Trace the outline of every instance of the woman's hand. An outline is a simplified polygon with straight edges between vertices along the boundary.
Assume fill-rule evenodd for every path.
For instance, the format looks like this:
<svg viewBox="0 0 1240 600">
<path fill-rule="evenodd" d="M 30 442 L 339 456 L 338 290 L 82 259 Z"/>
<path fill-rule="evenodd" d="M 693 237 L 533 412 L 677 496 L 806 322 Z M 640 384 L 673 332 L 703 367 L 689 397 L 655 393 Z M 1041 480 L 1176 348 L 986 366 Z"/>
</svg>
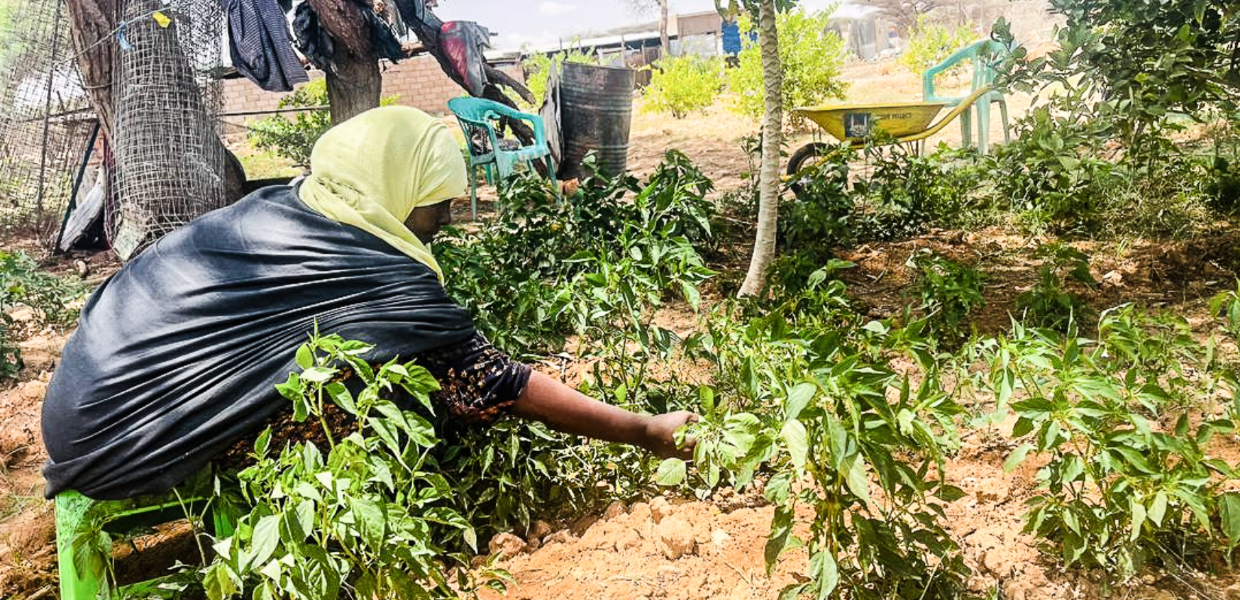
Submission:
<svg viewBox="0 0 1240 600">
<path fill-rule="evenodd" d="M 697 414 L 687 411 L 679 411 L 648 417 L 645 435 L 646 439 L 640 446 L 661 458 L 679 458 L 688 460 L 692 458 L 696 440 L 689 436 L 685 437 L 681 446 L 677 446 L 675 440 L 675 432 L 682 427 L 690 423 L 696 422 L 700 419 Z"/>
</svg>

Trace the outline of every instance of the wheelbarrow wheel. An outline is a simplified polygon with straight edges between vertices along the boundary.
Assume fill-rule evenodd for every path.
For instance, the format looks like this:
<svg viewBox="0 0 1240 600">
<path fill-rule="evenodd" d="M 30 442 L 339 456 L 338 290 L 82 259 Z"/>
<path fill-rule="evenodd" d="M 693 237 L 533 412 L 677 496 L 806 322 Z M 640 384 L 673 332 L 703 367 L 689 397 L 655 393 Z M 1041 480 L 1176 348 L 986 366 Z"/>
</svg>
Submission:
<svg viewBox="0 0 1240 600">
<path fill-rule="evenodd" d="M 798 199 L 802 199 L 804 191 L 804 179 L 801 175 L 802 170 L 813 165 L 817 158 L 826 153 L 830 148 L 829 144 L 821 142 L 812 142 L 801 147 L 792 154 L 786 169 L 786 173 L 790 188 Z"/>
</svg>

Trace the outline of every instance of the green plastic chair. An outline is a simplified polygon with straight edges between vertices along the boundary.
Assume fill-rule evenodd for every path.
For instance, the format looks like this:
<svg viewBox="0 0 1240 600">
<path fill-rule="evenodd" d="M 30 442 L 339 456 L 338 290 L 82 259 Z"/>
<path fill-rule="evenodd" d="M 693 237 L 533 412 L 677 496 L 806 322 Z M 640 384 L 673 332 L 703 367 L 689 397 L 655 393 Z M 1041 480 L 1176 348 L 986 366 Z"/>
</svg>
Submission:
<svg viewBox="0 0 1240 600">
<path fill-rule="evenodd" d="M 1011 51 L 1008 47 L 998 41 L 986 40 L 971 45 L 955 53 L 923 74 L 923 100 L 927 102 L 945 102 L 949 106 L 957 106 L 967 97 L 942 97 L 935 93 L 935 76 L 965 60 L 973 60 L 975 66 L 969 95 L 985 86 L 993 84 L 997 76 L 995 65 Z M 974 106 L 961 113 L 962 146 L 969 148 L 972 144 L 972 114 L 976 109 L 979 153 L 986 154 L 988 150 L 989 112 L 991 103 L 999 104 L 1005 144 L 1010 141 L 1007 103 L 1001 91 L 991 91 L 976 99 Z"/>
<path fill-rule="evenodd" d="M 215 536 L 231 536 L 241 515 L 235 506 L 212 499 L 212 487 L 208 478 L 197 477 L 173 492 L 114 501 L 96 501 L 73 491 L 61 492 L 55 499 L 56 540 L 61 600 L 93 600 L 112 597 L 113 590 L 108 583 L 104 563 L 88 551 L 91 536 L 98 535 L 100 529 L 108 533 L 127 535 L 157 525 L 185 518 L 187 514 L 207 514 Z M 115 590 L 123 597 L 129 596 L 142 597 L 160 594 L 159 585 L 171 576 L 167 576 L 123 586 Z"/>
<path fill-rule="evenodd" d="M 488 183 L 494 184 L 514 172 L 516 165 L 546 158 L 550 173 L 555 173 L 546 139 L 544 125 L 541 116 L 518 111 L 499 103 L 483 99 L 468 97 L 458 97 L 449 101 L 448 106 L 461 125 L 469 151 L 469 172 L 471 200 L 471 216 L 476 219 L 477 209 L 477 192 L 476 169 L 480 167 L 484 168 Z M 534 131 L 535 141 L 533 145 L 512 149 L 501 148 L 494 123 L 504 117 L 521 120 L 529 123 Z"/>
</svg>

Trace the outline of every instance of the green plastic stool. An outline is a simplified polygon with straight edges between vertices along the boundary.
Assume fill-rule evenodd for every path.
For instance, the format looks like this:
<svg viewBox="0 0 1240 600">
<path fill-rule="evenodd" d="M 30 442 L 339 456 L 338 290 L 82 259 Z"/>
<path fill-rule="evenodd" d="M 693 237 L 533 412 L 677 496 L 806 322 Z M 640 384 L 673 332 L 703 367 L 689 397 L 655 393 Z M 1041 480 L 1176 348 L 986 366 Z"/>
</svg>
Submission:
<svg viewBox="0 0 1240 600">
<path fill-rule="evenodd" d="M 97 535 L 94 524 L 99 523 L 103 531 L 110 533 L 126 533 L 185 518 L 187 514 L 209 514 L 208 522 L 217 536 L 231 535 L 240 516 L 239 511 L 226 503 L 211 502 L 211 487 L 196 486 L 184 486 L 175 492 L 114 501 L 96 501 L 73 491 L 62 492 L 55 497 L 56 536 L 61 600 L 93 600 L 112 597 L 102 561 L 91 561 L 86 565 L 80 563 L 75 541 L 84 536 Z M 124 592 L 155 592 L 167 576 L 123 586 Z M 186 493 L 186 487 L 194 493 Z"/>
</svg>

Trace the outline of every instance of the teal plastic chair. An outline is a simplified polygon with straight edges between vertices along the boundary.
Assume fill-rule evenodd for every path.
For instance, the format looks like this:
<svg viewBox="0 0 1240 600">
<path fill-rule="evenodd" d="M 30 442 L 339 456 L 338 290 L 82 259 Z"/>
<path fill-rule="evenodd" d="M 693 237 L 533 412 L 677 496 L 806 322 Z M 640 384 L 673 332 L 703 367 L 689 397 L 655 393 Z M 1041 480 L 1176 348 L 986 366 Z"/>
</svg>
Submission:
<svg viewBox="0 0 1240 600">
<path fill-rule="evenodd" d="M 929 102 L 943 102 L 952 107 L 958 106 L 966 97 L 942 97 L 935 93 L 935 76 L 965 60 L 974 60 L 974 68 L 970 95 L 985 86 L 993 84 L 997 76 L 995 67 L 1011 50 L 998 41 L 986 40 L 971 45 L 955 53 L 939 64 L 927 70 L 923 76 L 923 100 Z M 1001 91 L 992 91 L 977 98 L 973 106 L 961 113 L 962 146 L 967 147 L 972 145 L 972 127 L 974 110 L 977 116 L 978 144 L 980 153 L 987 154 L 991 104 L 998 103 L 1005 143 L 1010 141 L 1007 103 Z"/>
<path fill-rule="evenodd" d="M 477 191 L 476 168 L 481 167 L 485 170 L 488 182 L 493 184 L 513 173 L 517 165 L 523 163 L 528 164 L 535 160 L 546 158 L 550 173 L 555 173 L 546 139 L 544 125 L 541 116 L 518 111 L 499 103 L 483 99 L 468 97 L 459 97 L 449 101 L 448 106 L 460 124 L 465 135 L 469 156 L 469 171 L 472 217 L 476 219 L 477 203 Z M 535 140 L 533 145 L 510 149 L 502 147 L 496 131 L 495 122 L 504 117 L 521 120 L 530 124 L 534 132 Z"/>
<path fill-rule="evenodd" d="M 56 542 L 59 576 L 60 600 L 93 600 L 112 597 L 115 590 L 122 597 L 162 596 L 159 586 L 169 577 L 163 577 L 131 584 L 114 590 L 110 587 L 104 561 L 110 559 L 90 550 L 92 538 L 102 532 L 125 535 L 161 524 L 185 518 L 187 514 L 202 515 L 212 528 L 212 533 L 217 536 L 231 535 L 241 515 L 236 507 L 212 498 L 213 490 L 205 478 L 196 476 L 195 483 L 183 485 L 174 492 L 115 501 L 96 501 L 73 491 L 62 492 L 55 497 Z"/>
</svg>

